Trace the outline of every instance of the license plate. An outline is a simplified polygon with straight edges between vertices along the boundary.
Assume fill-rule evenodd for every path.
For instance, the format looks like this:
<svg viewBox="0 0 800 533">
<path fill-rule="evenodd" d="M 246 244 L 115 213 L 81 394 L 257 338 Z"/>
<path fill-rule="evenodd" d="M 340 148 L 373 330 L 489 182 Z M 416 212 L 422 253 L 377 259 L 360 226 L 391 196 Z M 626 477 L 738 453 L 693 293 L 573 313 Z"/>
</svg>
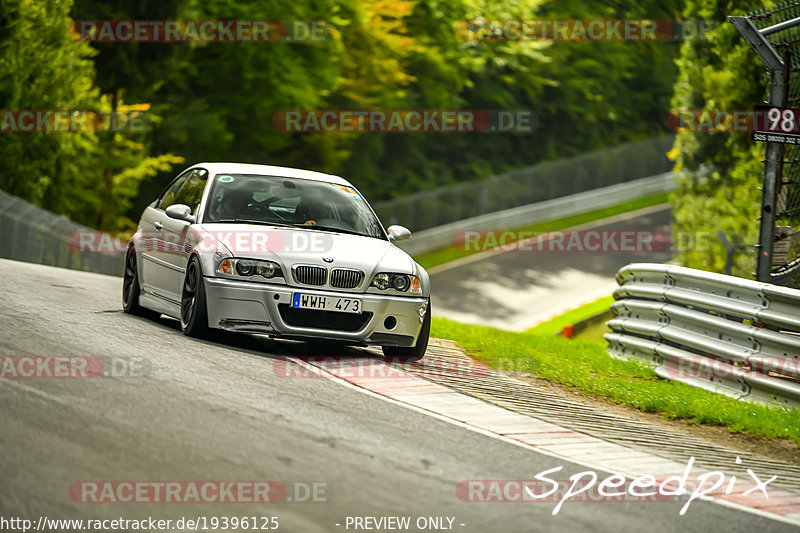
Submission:
<svg viewBox="0 0 800 533">
<path fill-rule="evenodd" d="M 293 293 L 292 306 L 294 308 L 321 310 L 359 314 L 363 311 L 361 307 L 362 303 L 361 299 L 313 295 L 300 293 Z"/>
</svg>

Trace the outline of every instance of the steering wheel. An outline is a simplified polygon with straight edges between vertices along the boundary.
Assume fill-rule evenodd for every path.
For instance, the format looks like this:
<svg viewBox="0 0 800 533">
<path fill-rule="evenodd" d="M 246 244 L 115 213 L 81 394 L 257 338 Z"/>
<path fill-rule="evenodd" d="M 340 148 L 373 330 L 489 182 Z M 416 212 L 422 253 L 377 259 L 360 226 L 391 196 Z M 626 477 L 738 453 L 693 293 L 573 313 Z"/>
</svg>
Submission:
<svg viewBox="0 0 800 533">
<path fill-rule="evenodd" d="M 260 214 L 268 215 L 270 217 L 276 217 L 282 221 L 287 221 L 288 219 L 284 217 L 280 214 L 276 212 L 269 208 L 269 204 L 280 197 L 274 196 L 261 201 L 254 201 L 250 206 L 249 204 L 248 209 L 252 209 Z"/>
</svg>

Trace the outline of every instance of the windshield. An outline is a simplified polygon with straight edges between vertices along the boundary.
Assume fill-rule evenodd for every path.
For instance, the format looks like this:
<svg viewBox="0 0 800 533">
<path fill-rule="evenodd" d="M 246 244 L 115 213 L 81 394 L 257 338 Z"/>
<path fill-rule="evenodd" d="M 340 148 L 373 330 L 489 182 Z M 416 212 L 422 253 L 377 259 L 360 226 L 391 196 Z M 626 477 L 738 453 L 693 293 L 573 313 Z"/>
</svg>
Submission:
<svg viewBox="0 0 800 533">
<path fill-rule="evenodd" d="M 325 231 L 335 231 L 385 239 L 381 226 L 364 198 L 353 187 L 310 180 L 274 176 L 231 174 L 218 174 L 213 182 L 203 219 L 204 223 L 215 222 L 233 222 L 287 225 Z"/>
</svg>

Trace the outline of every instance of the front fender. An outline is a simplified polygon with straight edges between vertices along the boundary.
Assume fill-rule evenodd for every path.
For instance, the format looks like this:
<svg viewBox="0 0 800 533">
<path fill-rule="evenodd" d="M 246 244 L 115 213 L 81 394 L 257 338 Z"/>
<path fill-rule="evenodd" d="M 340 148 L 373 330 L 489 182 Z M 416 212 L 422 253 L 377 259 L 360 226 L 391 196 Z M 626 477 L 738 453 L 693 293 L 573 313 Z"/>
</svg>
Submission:
<svg viewBox="0 0 800 533">
<path fill-rule="evenodd" d="M 197 257 L 200 262 L 202 272 L 205 277 L 214 277 L 217 266 L 223 259 L 233 257 L 231 250 L 219 239 L 212 234 L 199 228 L 193 228 L 191 234 L 191 250 L 190 257 Z"/>
</svg>

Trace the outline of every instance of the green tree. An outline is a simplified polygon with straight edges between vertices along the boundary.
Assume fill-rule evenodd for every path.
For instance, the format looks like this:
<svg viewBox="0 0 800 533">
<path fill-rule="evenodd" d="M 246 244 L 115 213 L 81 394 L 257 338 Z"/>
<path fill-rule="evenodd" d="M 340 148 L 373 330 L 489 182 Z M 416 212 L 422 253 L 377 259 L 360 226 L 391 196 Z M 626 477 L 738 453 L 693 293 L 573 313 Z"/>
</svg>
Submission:
<svg viewBox="0 0 800 533">
<path fill-rule="evenodd" d="M 133 224 L 125 215 L 141 181 L 182 161 L 181 157 L 168 154 L 151 156 L 147 131 L 115 130 L 109 127 L 114 97 L 120 103 L 120 96 L 102 96 L 95 85 L 95 72 L 92 57 L 97 53 L 74 32 L 70 13 L 71 1 L 2 0 L 0 16 L 0 68 L 4 74 L 0 82 L 0 108 L 10 112 L 23 110 L 90 111 L 105 117 L 105 128 L 56 132 L 3 132 L 0 153 L 4 163 L 0 176 L 0 188 L 84 224 L 109 229 L 127 229 Z"/>
<path fill-rule="evenodd" d="M 704 241 L 712 246 L 689 246 L 679 251 L 678 260 L 686 266 L 719 272 L 724 268 L 726 253 L 716 235 L 718 230 L 725 232 L 731 240 L 746 243 L 756 243 L 761 196 L 759 188 L 763 174 L 763 144 L 752 142 L 750 132 L 728 131 L 713 132 L 695 131 L 687 128 L 677 136 L 671 155 L 675 160 L 675 169 L 679 177 L 679 185 L 672 197 L 674 223 L 673 233 L 687 244 L 704 235 L 713 237 Z M 673 110 L 746 110 L 764 101 L 766 88 L 764 67 L 731 23 L 720 23 L 717 27 L 684 43 L 678 63 L 680 71 L 673 100 Z M 742 15 L 765 5 L 759 2 L 741 2 L 706 0 L 689 0 L 683 14 L 685 18 L 724 21 L 729 15 Z M 754 268 L 753 257 L 743 254 L 738 257 L 733 274 L 750 278 Z"/>
<path fill-rule="evenodd" d="M 163 85 L 174 81 L 172 77 L 185 55 L 181 55 L 182 49 L 171 43 L 143 43 L 132 42 L 92 42 L 92 46 L 97 52 L 94 58 L 96 69 L 95 81 L 103 94 L 110 95 L 105 100 L 110 116 L 117 116 L 123 98 L 148 101 Z M 105 156 L 98 159 L 96 167 L 102 176 L 100 187 L 101 202 L 106 208 L 97 211 L 97 227 L 131 225 L 130 221 L 115 214 L 119 204 L 130 207 L 128 194 L 136 195 L 142 181 L 153 177 L 160 171 L 170 171 L 172 163 L 185 160 L 156 150 L 156 159 L 144 158 L 150 147 L 139 139 L 128 139 L 113 130 L 100 133 L 100 148 Z M 92 0 L 76 0 L 71 14 L 75 20 L 169 20 L 176 19 L 184 10 L 187 0 L 124 0 L 114 3 Z M 151 120 L 158 121 L 155 112 L 151 111 Z M 127 182 L 122 185 L 120 178 L 124 176 Z"/>
<path fill-rule="evenodd" d="M 54 0 L 1 0 L 0 5 L 0 69 L 0 108 L 6 111 L 27 110 L 80 110 L 93 108 L 99 103 L 99 92 L 92 88 L 94 73 L 91 48 L 86 44 L 70 38 L 69 2 Z M 86 198 L 87 190 L 91 192 L 92 170 L 87 158 L 97 147 L 97 138 L 93 133 L 1 132 L 0 155 L 4 163 L 0 172 L 0 189 L 58 212 L 77 216 L 91 201 Z"/>
</svg>

